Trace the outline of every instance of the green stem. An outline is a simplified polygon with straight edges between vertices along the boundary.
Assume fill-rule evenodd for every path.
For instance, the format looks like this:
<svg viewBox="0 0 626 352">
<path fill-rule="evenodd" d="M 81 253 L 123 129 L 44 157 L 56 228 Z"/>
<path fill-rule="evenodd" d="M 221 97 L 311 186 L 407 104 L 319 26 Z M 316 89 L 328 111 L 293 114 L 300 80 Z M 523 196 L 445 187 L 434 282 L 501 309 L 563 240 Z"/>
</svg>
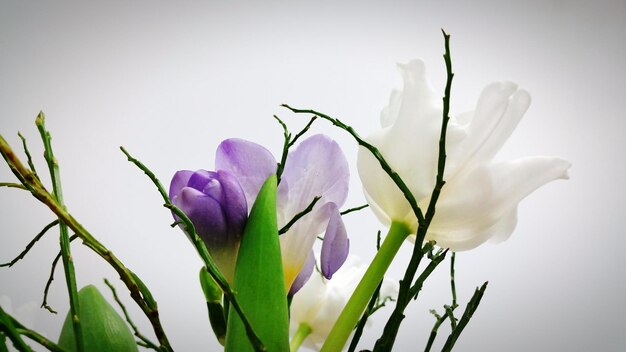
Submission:
<svg viewBox="0 0 626 352">
<path fill-rule="evenodd" d="M 62 259 L 69 297 L 70 309 L 77 351 L 82 352 L 84 349 L 82 331 L 79 315 L 79 307 L 78 292 L 73 261 L 71 254 L 68 227 L 63 221 L 59 221 L 60 235 L 60 244 L 62 255 Z M 45 126 L 45 116 L 41 111 L 36 119 L 36 124 L 41 135 L 45 150 L 45 159 L 48 165 L 49 170 L 53 187 L 53 194 L 56 201 L 60 207 L 65 208 L 63 198 L 58 164 L 53 154 L 51 143 L 51 137 Z"/>
<path fill-rule="evenodd" d="M 304 323 L 300 323 L 300 324 L 290 343 L 290 352 L 296 352 L 300 347 L 306 338 L 311 334 L 312 330 L 312 329 L 308 324 Z"/>
<path fill-rule="evenodd" d="M 368 303 L 400 247 L 410 232 L 409 228 L 406 224 L 394 221 L 380 249 L 377 253 L 339 317 L 328 336 L 321 350 L 322 352 L 341 351 L 350 335 L 351 332 L 356 325 Z"/>
<path fill-rule="evenodd" d="M 33 351 L 24 341 L 21 337 L 14 324 L 10 316 L 0 307 L 0 333 L 4 333 L 12 342 L 15 348 L 16 348 L 20 351 Z"/>
</svg>

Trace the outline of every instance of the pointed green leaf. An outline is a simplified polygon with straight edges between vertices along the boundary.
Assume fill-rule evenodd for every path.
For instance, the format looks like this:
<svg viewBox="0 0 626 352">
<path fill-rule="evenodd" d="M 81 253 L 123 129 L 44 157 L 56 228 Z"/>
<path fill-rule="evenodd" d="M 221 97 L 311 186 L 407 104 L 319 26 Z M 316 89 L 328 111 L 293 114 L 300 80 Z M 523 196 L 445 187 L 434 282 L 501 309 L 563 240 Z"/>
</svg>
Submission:
<svg viewBox="0 0 626 352">
<path fill-rule="evenodd" d="M 138 349 L 132 333 L 124 320 L 104 298 L 95 286 L 89 285 L 80 290 L 78 293 L 79 304 L 81 308 L 81 314 L 80 316 L 84 341 L 84 345 L 85 351 L 95 352 L 116 351 L 124 352 L 129 351 L 136 352 Z M 74 332 L 69 312 L 64 322 L 58 342 L 59 346 L 69 351 L 76 351 Z"/>
<path fill-rule="evenodd" d="M 240 246 L 234 280 L 234 290 L 237 295 L 237 299 L 255 331 L 268 351 L 289 351 L 289 322 L 286 293 L 276 217 L 276 189 L 277 185 L 276 176 L 271 175 L 261 189 L 251 211 Z M 228 326 L 226 339 L 225 352 L 254 351 L 247 337 L 245 329 L 236 312 L 231 311 L 228 317 Z"/>
</svg>

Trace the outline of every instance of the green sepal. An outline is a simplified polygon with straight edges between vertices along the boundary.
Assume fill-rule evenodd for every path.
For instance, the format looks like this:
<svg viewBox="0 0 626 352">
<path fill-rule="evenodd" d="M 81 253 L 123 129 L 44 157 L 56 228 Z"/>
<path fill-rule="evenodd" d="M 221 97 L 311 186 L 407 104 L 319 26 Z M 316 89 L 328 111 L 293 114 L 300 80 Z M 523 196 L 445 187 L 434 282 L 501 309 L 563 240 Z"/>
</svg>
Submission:
<svg viewBox="0 0 626 352">
<path fill-rule="evenodd" d="M 226 321 L 224 308 L 221 303 L 223 295 L 223 293 L 221 289 L 210 275 L 206 268 L 207 267 L 202 267 L 199 274 L 200 283 L 206 300 L 209 319 L 212 329 L 216 337 L 220 344 L 224 345 L 226 333 Z"/>
<path fill-rule="evenodd" d="M 227 328 L 224 312 L 224 309 L 220 303 L 211 302 L 207 302 L 207 306 L 209 318 L 210 323 L 213 331 L 218 341 L 222 345 L 224 345 L 226 336 Z"/>
<path fill-rule="evenodd" d="M 199 278 L 203 292 L 205 296 L 207 302 L 217 303 L 221 302 L 223 296 L 223 292 L 220 288 L 207 270 L 206 267 L 202 267 L 199 274 Z"/>
<path fill-rule="evenodd" d="M 105 299 L 94 285 L 89 285 L 82 288 L 78 293 L 79 304 L 81 308 L 80 322 L 82 326 L 83 339 L 85 351 L 94 352 L 103 352 L 114 351 L 123 352 L 130 351 L 134 352 L 138 350 L 133 334 L 128 327 L 125 321 Z M 59 346 L 71 352 L 76 351 L 74 332 L 70 313 L 68 313 L 62 328 L 58 343 Z"/>
<path fill-rule="evenodd" d="M 144 299 L 144 300 L 148 306 L 149 307 L 154 310 L 158 309 L 158 306 L 151 293 L 147 287 L 142 281 L 135 273 L 131 271 L 131 275 L 137 284 L 138 288 L 142 295 Z"/>
<path fill-rule="evenodd" d="M 242 237 L 236 268 L 233 288 L 237 295 L 237 299 L 252 327 L 268 351 L 289 351 L 289 323 L 286 292 L 277 225 L 276 210 L 276 194 L 277 182 L 276 175 L 271 175 L 261 189 L 253 206 Z M 228 318 L 225 352 L 254 351 L 247 337 L 245 329 L 236 311 L 230 311 Z"/>
</svg>

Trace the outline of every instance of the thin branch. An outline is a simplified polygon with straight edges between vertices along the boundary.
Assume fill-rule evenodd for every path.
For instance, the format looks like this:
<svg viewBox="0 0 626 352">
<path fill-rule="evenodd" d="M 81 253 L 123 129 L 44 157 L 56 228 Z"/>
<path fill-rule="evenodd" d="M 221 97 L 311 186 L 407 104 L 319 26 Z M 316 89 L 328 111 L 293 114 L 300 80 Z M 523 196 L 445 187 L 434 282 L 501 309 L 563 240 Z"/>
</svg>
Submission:
<svg viewBox="0 0 626 352">
<path fill-rule="evenodd" d="M 486 289 L 489 282 L 485 282 L 481 287 L 476 289 L 472 297 L 468 303 L 464 312 L 456 328 L 452 331 L 442 349 L 442 352 L 447 352 L 451 351 L 461 333 L 469 322 L 478 307 Z"/>
<path fill-rule="evenodd" d="M 0 187 L 15 188 L 24 190 L 28 190 L 26 187 L 20 184 L 16 183 L 0 182 Z"/>
<path fill-rule="evenodd" d="M 450 280 L 452 299 L 452 304 L 453 306 L 457 305 L 457 297 L 455 283 L 455 259 L 456 253 L 452 252 L 451 258 L 450 273 Z"/>
<path fill-rule="evenodd" d="M 435 256 L 424 270 L 416 280 L 412 287 L 408 291 L 409 298 L 416 299 L 423 286 L 423 284 L 425 281 L 439 264 L 445 259 L 448 250 L 444 250 L 441 254 Z"/>
<path fill-rule="evenodd" d="M 285 233 L 301 218 L 310 212 L 311 212 L 315 205 L 321 198 L 320 196 L 317 196 L 313 198 L 313 199 L 305 209 L 298 213 L 285 225 L 279 230 L 279 235 L 281 235 Z"/>
<path fill-rule="evenodd" d="M 358 211 L 368 207 L 370 206 L 367 204 L 365 204 L 363 205 L 348 209 L 344 211 L 340 212 L 340 216 L 341 214 L 342 216 L 348 214 L 352 212 Z"/>
<path fill-rule="evenodd" d="M 456 324 L 457 320 L 454 316 L 453 312 L 456 307 L 458 307 L 457 300 L 456 288 L 455 283 L 455 257 L 456 253 L 452 251 L 450 270 L 450 281 L 452 300 L 452 304 L 450 307 L 449 317 L 450 315 L 451 328 L 452 330 L 456 329 Z"/>
<path fill-rule="evenodd" d="M 137 327 L 131 319 L 125 306 L 121 301 L 118 296 L 115 287 L 106 279 L 104 279 L 105 284 L 109 287 L 115 300 L 122 311 L 125 317 L 127 322 L 130 326 L 134 332 L 134 335 L 142 341 L 144 347 L 152 349 L 156 351 L 160 351 L 159 347 L 154 343 L 140 333 Z"/>
<path fill-rule="evenodd" d="M 18 256 L 8 263 L 0 264 L 0 267 L 11 267 L 17 262 L 25 257 L 25 256 L 35 244 L 39 240 L 42 238 L 49 229 L 55 226 L 59 223 L 58 218 L 43 228 L 43 230 L 37 234 L 33 240 L 28 243 L 25 249 Z"/>
<path fill-rule="evenodd" d="M 448 317 L 448 311 L 447 311 L 441 316 L 438 315 L 435 310 L 431 310 L 431 312 L 436 318 L 436 322 L 435 322 L 428 339 L 424 352 L 429 352 L 436 338 L 438 330 L 441 325 Z"/>
<path fill-rule="evenodd" d="M 450 319 L 451 327 L 452 330 L 456 329 L 457 325 L 457 320 L 454 316 L 454 309 L 458 308 L 455 306 L 444 305 L 444 309 L 448 315 Z"/>
<path fill-rule="evenodd" d="M 287 157 L 290 144 L 291 135 L 288 130 L 287 125 L 276 115 L 272 115 L 278 122 L 281 126 L 283 130 L 283 134 L 284 138 L 283 147 L 281 155 L 281 159 L 277 166 L 277 182 L 280 182 L 281 176 L 284 169 Z"/>
<path fill-rule="evenodd" d="M 62 254 L 60 250 L 52 262 L 50 274 L 45 286 L 43 300 L 41 307 L 45 309 L 54 314 L 58 314 L 52 307 L 47 304 L 47 299 L 50 287 L 54 279 L 54 273 L 59 260 L 60 261 Z M 71 241 L 75 240 L 79 236 L 74 235 L 69 239 L 71 243 Z"/>
<path fill-rule="evenodd" d="M 18 135 L 22 142 L 24 151 L 26 156 L 27 156 L 27 162 L 31 171 L 32 171 L 34 175 L 38 178 L 34 163 L 33 163 L 31 155 L 27 146 L 27 144 L 26 139 L 18 131 Z"/>
<path fill-rule="evenodd" d="M 55 352 L 62 352 L 66 351 L 52 341 L 48 339 L 44 336 L 33 330 L 27 328 L 13 317 L 10 317 L 14 326 L 15 326 L 16 330 L 19 334 L 27 337 L 36 342 L 50 351 Z"/>
<path fill-rule="evenodd" d="M 293 139 L 289 142 L 288 147 L 290 147 L 294 145 L 297 140 L 301 137 L 309 130 L 313 123 L 317 118 L 317 116 L 313 116 L 302 130 L 295 135 Z"/>
</svg>

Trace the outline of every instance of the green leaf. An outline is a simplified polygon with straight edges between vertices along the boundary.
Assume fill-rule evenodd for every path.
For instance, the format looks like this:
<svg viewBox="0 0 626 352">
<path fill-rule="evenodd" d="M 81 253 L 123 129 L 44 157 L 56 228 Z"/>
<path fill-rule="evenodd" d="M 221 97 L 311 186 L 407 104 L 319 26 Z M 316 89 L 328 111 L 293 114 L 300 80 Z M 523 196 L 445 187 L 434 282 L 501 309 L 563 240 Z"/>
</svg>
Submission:
<svg viewBox="0 0 626 352">
<path fill-rule="evenodd" d="M 289 351 L 289 323 L 286 293 L 276 217 L 276 190 L 277 184 L 276 175 L 271 175 L 261 189 L 251 211 L 242 239 L 239 251 L 234 281 L 234 290 L 237 294 L 237 299 L 255 331 L 268 351 Z M 240 319 L 236 313 L 231 311 L 228 317 L 228 323 L 225 352 L 254 351 L 247 337 L 245 329 Z"/>
<path fill-rule="evenodd" d="M 81 308 L 81 313 L 80 317 L 81 321 L 85 351 L 96 352 L 117 351 L 121 352 L 130 351 L 134 352 L 138 350 L 137 346 L 132 333 L 124 320 L 104 298 L 95 286 L 89 285 L 81 289 L 78 293 L 79 304 Z M 74 332 L 70 313 L 68 313 L 62 328 L 58 343 L 63 348 L 69 351 L 76 351 Z"/>
</svg>

